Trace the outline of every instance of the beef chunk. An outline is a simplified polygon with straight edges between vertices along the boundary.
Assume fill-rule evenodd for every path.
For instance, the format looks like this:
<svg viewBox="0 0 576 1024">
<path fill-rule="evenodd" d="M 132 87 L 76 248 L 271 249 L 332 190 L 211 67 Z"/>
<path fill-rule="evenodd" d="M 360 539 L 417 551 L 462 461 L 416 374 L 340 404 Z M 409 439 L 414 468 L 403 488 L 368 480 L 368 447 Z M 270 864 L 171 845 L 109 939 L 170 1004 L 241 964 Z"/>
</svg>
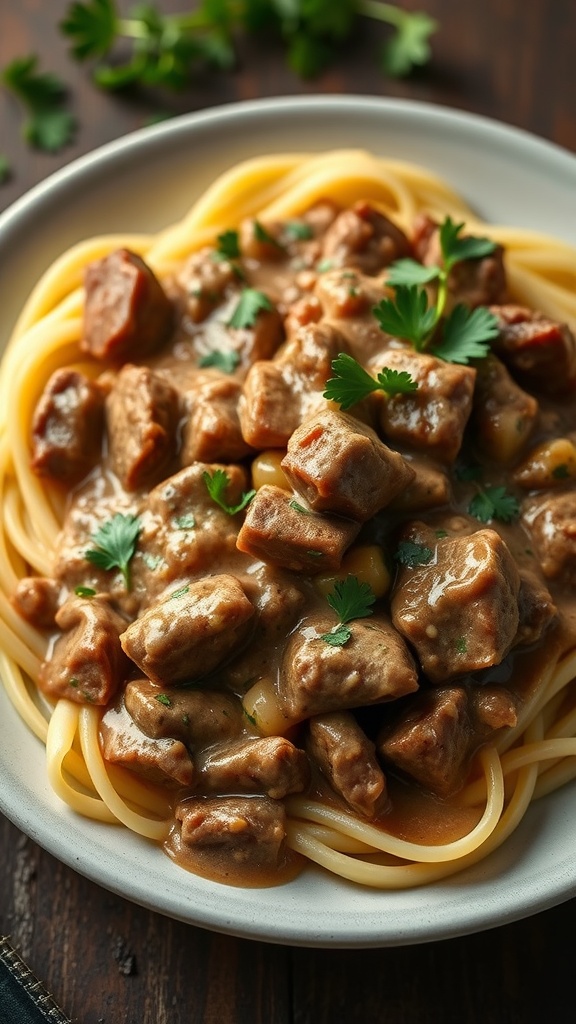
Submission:
<svg viewBox="0 0 576 1024">
<path fill-rule="evenodd" d="M 351 713 L 343 711 L 316 716 L 310 719 L 307 749 L 311 758 L 320 768 L 335 790 L 356 813 L 371 819 L 384 811 L 387 803 L 386 782 L 385 777 L 375 757 L 375 746 L 366 736 Z"/>
<path fill-rule="evenodd" d="M 359 524 L 336 517 L 303 512 L 297 508 L 290 493 L 272 485 L 264 485 L 258 491 L 248 508 L 245 520 L 236 540 L 238 549 L 255 557 L 291 570 L 316 573 L 339 567 L 345 550 L 355 538 L 359 530 Z"/>
<path fill-rule="evenodd" d="M 394 498 L 390 505 L 390 510 L 397 510 L 403 513 L 413 513 L 448 504 L 451 496 L 450 480 L 444 467 L 433 463 L 428 459 L 415 455 L 407 456 L 407 463 L 415 474 L 411 483 Z"/>
<path fill-rule="evenodd" d="M 518 597 L 519 607 L 519 625 L 515 640 L 515 645 L 527 645 L 539 642 L 549 626 L 557 618 L 557 609 L 547 588 L 541 580 L 532 572 L 525 570 L 520 570 L 520 588 Z"/>
<path fill-rule="evenodd" d="M 576 384 L 576 338 L 568 326 L 552 320 L 542 314 L 519 306 L 505 305 L 492 307 L 491 312 L 498 318 L 499 336 L 492 344 L 494 350 L 520 380 L 538 392 L 554 394 L 573 389 Z"/>
<path fill-rule="evenodd" d="M 399 258 L 411 255 L 411 246 L 406 236 L 393 222 L 369 203 L 361 201 L 338 215 L 326 233 L 323 246 L 323 257 L 338 266 L 356 267 L 364 273 L 373 275 Z"/>
<path fill-rule="evenodd" d="M 121 370 L 106 402 L 107 426 L 112 467 L 126 489 L 132 491 L 155 484 L 165 475 L 176 450 L 176 433 L 180 412 L 177 392 L 169 383 L 146 367 L 127 365 Z"/>
<path fill-rule="evenodd" d="M 356 318 L 372 310 L 384 296 L 384 284 L 378 279 L 368 277 L 355 270 L 347 269 L 338 269 L 319 274 L 314 291 L 327 319 L 334 320 Z"/>
<path fill-rule="evenodd" d="M 139 256 L 126 249 L 120 249 L 89 265 L 85 274 L 85 288 L 84 333 L 81 343 L 81 349 L 98 359 L 120 362 L 141 358 L 159 349 L 167 338 L 173 323 L 173 308 L 162 287 L 151 270 Z"/>
<path fill-rule="evenodd" d="M 500 463 L 506 464 L 514 460 L 522 451 L 534 427 L 538 414 L 538 404 L 536 400 L 516 384 L 502 363 L 493 355 L 478 363 L 473 408 L 473 417 L 476 434 L 483 449 L 491 458 Z"/>
<path fill-rule="evenodd" d="M 187 414 L 184 426 L 181 459 L 183 465 L 188 465 L 195 461 L 212 462 L 236 461 L 245 458 L 252 450 L 242 437 L 238 412 L 238 404 L 242 389 L 240 382 L 234 378 L 222 375 L 208 378 L 192 392 L 187 395 Z"/>
<path fill-rule="evenodd" d="M 238 733 L 242 719 L 242 711 L 238 699 L 231 695 L 217 690 L 171 688 L 169 694 L 163 688 L 147 679 L 136 679 L 127 684 L 124 697 L 126 709 L 140 730 L 152 738 L 169 738 L 180 739 L 188 746 L 201 748 L 229 739 Z"/>
<path fill-rule="evenodd" d="M 250 877 L 254 878 L 253 871 L 279 868 L 284 859 L 285 834 L 285 812 L 282 804 L 267 797 L 226 796 L 213 798 L 200 797 L 186 800 L 176 806 L 176 820 L 181 823 L 180 837 L 182 846 L 191 856 L 196 867 L 201 866 L 204 860 L 209 874 L 213 876 L 216 871 L 224 882 L 230 872 L 234 877 L 235 870 L 243 869 L 250 872 Z"/>
<path fill-rule="evenodd" d="M 341 333 L 329 324 L 313 322 L 299 328 L 274 361 L 265 363 L 256 363 L 249 372 L 244 385 L 244 395 L 238 407 L 243 437 L 247 443 L 257 448 L 285 447 L 292 433 L 307 417 L 326 405 L 322 395 L 331 372 L 332 361 L 342 351 L 347 349 Z"/>
<path fill-rule="evenodd" d="M 450 311 L 457 303 L 462 303 L 471 308 L 505 301 L 506 293 L 506 277 L 503 258 L 503 248 L 497 245 L 492 253 L 480 259 L 469 259 L 458 262 L 450 271 L 448 279 L 448 295 L 447 310 Z M 418 218 L 415 227 L 414 247 L 418 259 L 427 266 L 440 265 L 442 261 L 438 224 L 425 214 Z"/>
<path fill-rule="evenodd" d="M 516 724 L 516 713 L 513 699 L 507 691 L 497 687 L 485 687 L 472 692 L 461 686 L 451 686 L 421 692 L 411 700 L 392 726 L 387 725 L 377 739 L 377 750 L 384 760 L 428 790 L 441 797 L 448 797 L 464 785 L 472 755 L 493 732 Z"/>
<path fill-rule="evenodd" d="M 90 598 L 69 597 L 61 607 L 54 618 L 62 634 L 54 645 L 50 658 L 44 662 L 41 668 L 39 681 L 41 689 L 52 698 L 65 697 L 78 703 L 108 704 L 128 674 L 129 664 L 122 651 L 118 635 L 125 629 L 125 621 L 112 609 L 105 596 L 97 596 Z"/>
<path fill-rule="evenodd" d="M 522 507 L 522 519 L 530 531 L 536 555 L 540 563 L 545 576 L 550 579 L 561 578 L 572 585 L 576 580 L 576 491 L 557 492 L 546 492 L 534 498 L 527 498 Z"/>
<path fill-rule="evenodd" d="M 399 573 L 392 600 L 392 617 L 395 626 L 416 649 L 422 668 L 432 682 L 440 682 L 455 676 L 499 664 L 513 643 L 519 624 L 518 596 L 520 581 L 515 562 L 505 543 L 496 532 L 490 529 L 479 530 L 471 535 L 438 540 L 434 532 L 421 524 L 414 524 L 404 532 L 403 538 L 434 552 L 426 563 L 403 567 Z"/>
<path fill-rule="evenodd" d="M 444 463 L 453 463 L 461 447 L 465 427 L 471 412 L 476 372 L 473 368 L 445 362 L 431 355 L 420 354 L 408 349 L 390 347 L 371 360 L 368 369 L 375 374 L 385 366 L 398 371 L 407 371 L 418 384 L 417 391 L 381 399 L 380 407 L 380 422 L 385 438 L 423 450 Z"/>
<path fill-rule="evenodd" d="M 415 665 L 402 638 L 384 614 L 375 615 L 368 621 L 355 621 L 351 627 L 351 637 L 344 646 L 333 646 L 322 638 L 334 628 L 334 616 L 319 614 L 305 620 L 291 636 L 284 651 L 279 678 L 279 697 L 289 717 L 297 721 L 323 712 L 370 705 L 399 697 L 414 691 L 418 687 Z"/>
<path fill-rule="evenodd" d="M 68 483 L 77 482 L 91 470 L 101 453 L 103 422 L 104 394 L 98 384 L 90 380 L 83 374 L 71 369 L 62 368 L 52 374 L 35 409 L 32 426 L 32 468 L 36 474 Z"/>
<path fill-rule="evenodd" d="M 101 723 L 102 751 L 104 757 L 109 763 L 117 764 L 134 771 L 150 781 L 156 783 L 189 787 L 193 782 L 195 775 L 192 759 L 185 745 L 179 740 L 171 738 L 151 738 L 140 730 L 127 712 L 122 700 L 105 712 Z"/>
<path fill-rule="evenodd" d="M 20 578 L 12 598 L 12 603 L 18 613 L 36 628 L 41 629 L 53 629 L 61 592 L 61 587 L 57 580 L 38 576 Z"/>
<path fill-rule="evenodd" d="M 295 489 L 304 495 L 311 508 L 319 512 L 331 512 L 363 522 L 371 518 L 405 488 L 415 476 L 403 457 L 382 443 L 372 430 L 350 416 L 328 409 L 305 421 L 294 433 L 288 443 L 287 455 L 282 462 L 282 468 Z"/>
<path fill-rule="evenodd" d="M 238 277 L 231 261 L 219 258 L 213 248 L 205 247 L 190 256 L 186 261 L 176 277 L 176 284 L 184 297 L 186 315 L 195 323 L 200 323 L 223 301 L 229 291 L 235 290 L 238 285 Z"/>
<path fill-rule="evenodd" d="M 123 650 L 153 682 L 168 685 L 205 676 L 225 659 L 246 636 L 254 609 L 235 577 L 225 574 L 206 578 L 181 588 L 162 602 L 155 604 L 129 626 L 120 638 Z"/>
<path fill-rule="evenodd" d="M 200 773 L 198 784 L 199 790 L 206 793 L 257 792 L 264 793 L 275 799 L 281 799 L 291 793 L 302 792 L 309 782 L 309 764 L 305 753 L 296 747 L 288 740 L 278 735 L 262 738 L 244 740 L 230 745 L 210 749 L 199 763 Z"/>
</svg>

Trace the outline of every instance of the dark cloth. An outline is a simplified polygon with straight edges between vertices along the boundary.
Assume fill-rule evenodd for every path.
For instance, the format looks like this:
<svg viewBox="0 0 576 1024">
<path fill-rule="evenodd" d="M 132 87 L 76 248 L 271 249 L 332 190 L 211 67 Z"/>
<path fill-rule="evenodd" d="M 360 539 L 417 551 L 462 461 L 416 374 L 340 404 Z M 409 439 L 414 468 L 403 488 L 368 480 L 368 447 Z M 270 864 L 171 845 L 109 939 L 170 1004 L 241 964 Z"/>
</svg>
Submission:
<svg viewBox="0 0 576 1024">
<path fill-rule="evenodd" d="M 0 1019 L 3 1024 L 63 1024 L 71 1024 L 69 1018 L 65 1016 L 48 993 L 11 946 L 6 938 L 2 937 L 0 941 Z"/>
</svg>

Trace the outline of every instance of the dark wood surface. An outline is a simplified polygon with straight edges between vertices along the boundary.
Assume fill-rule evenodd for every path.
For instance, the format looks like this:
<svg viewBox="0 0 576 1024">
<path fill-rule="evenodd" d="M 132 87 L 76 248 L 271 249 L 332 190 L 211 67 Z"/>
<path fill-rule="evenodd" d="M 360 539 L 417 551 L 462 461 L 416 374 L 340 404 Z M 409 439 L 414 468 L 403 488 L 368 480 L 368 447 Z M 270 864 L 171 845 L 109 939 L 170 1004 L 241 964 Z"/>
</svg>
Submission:
<svg viewBox="0 0 576 1024">
<path fill-rule="evenodd" d="M 405 1024 L 551 1024 L 573 1020 L 573 965 L 576 900 L 521 922 L 478 935 L 413 947 L 360 951 L 296 949 L 216 935 L 166 919 L 110 895 L 53 859 L 4 820 L 0 825 L 0 927 L 71 1018 L 79 1024 Z M 536 133 L 576 152 L 576 74 L 574 70 L 575 0 L 424 0 L 403 6 L 424 8 L 441 22 L 430 67 L 400 83 L 381 76 L 371 55 L 377 33 L 368 28 L 336 67 L 312 83 L 302 83 L 284 67 L 281 52 L 244 42 L 235 72 L 208 74 L 183 96 L 114 97 L 97 92 L 86 70 L 73 63 L 56 26 L 67 6 L 65 0 L 0 0 L 0 68 L 14 57 L 36 51 L 44 68 L 55 70 L 69 83 L 72 107 L 80 123 L 75 142 L 54 157 L 29 150 L 20 137 L 20 111 L 13 100 L 0 92 L 0 152 L 8 156 L 14 173 L 0 191 L 0 210 L 72 158 L 142 125 L 159 113 L 178 113 L 239 99 L 308 92 L 351 93 L 396 96 L 431 101 L 491 116 Z M 165 0 L 157 5 L 165 11 L 183 9 L 187 4 Z"/>
</svg>

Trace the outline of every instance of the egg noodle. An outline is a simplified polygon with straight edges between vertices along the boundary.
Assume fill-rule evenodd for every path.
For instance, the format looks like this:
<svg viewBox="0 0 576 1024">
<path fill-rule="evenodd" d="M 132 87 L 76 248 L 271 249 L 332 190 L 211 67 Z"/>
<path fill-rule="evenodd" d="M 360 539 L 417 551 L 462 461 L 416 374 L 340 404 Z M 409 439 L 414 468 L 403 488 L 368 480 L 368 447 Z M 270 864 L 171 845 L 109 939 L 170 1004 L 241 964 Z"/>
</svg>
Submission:
<svg viewBox="0 0 576 1024">
<path fill-rule="evenodd" d="M 576 328 L 576 248 L 540 233 L 482 223 L 444 181 L 418 166 L 374 157 L 362 151 L 340 151 L 316 155 L 291 154 L 268 156 L 247 161 L 218 177 L 180 222 L 156 236 L 107 235 L 79 243 L 55 261 L 34 289 L 19 319 L 4 357 L 0 377 L 0 485 L 3 514 L 0 532 L 0 618 L 2 626 L 0 674 L 6 690 L 21 718 L 46 746 L 48 775 L 55 791 L 75 812 L 100 821 L 120 823 L 148 838 L 162 842 L 168 831 L 170 810 L 166 793 L 126 770 L 104 762 L 98 741 L 102 708 L 78 705 L 62 698 L 51 708 L 35 687 L 47 647 L 46 636 L 27 623 L 12 606 L 10 599 L 20 577 L 34 573 L 48 576 L 64 513 L 63 500 L 53 487 L 40 481 L 31 471 L 29 440 L 33 411 L 47 379 L 57 367 L 73 365 L 94 378 L 99 370 L 78 352 L 82 329 L 83 267 L 122 246 L 141 254 L 160 279 L 193 251 L 214 242 L 219 233 L 254 215 L 264 222 L 293 217 L 326 196 L 345 206 L 360 198 L 372 201 L 409 233 L 416 214 L 424 210 L 440 221 L 447 215 L 504 246 L 509 290 L 513 299 Z M 439 846 L 407 842 L 333 807 L 298 796 L 287 800 L 289 846 L 334 873 L 361 884 L 390 890 L 434 882 L 479 861 L 500 845 L 518 825 L 531 802 L 576 776 L 576 709 L 566 712 L 565 689 L 576 676 L 576 653 L 552 654 L 543 676 L 520 715 L 518 724 L 497 747 L 487 745 L 480 753 L 481 774 L 459 796 L 459 804 L 472 808 L 477 822 L 467 835 Z"/>
</svg>

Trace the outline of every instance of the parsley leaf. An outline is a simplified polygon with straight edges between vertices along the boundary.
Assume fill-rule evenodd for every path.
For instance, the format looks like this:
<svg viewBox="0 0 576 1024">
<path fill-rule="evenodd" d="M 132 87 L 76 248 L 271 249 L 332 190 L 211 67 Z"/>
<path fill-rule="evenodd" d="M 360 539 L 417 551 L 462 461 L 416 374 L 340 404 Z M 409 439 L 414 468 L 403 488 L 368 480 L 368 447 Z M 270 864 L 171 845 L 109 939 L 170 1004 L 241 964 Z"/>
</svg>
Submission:
<svg viewBox="0 0 576 1024">
<path fill-rule="evenodd" d="M 488 523 L 493 519 L 497 519 L 505 523 L 509 523 L 517 519 L 520 513 L 519 503 L 515 497 L 507 492 L 504 486 L 495 486 L 482 489 L 473 497 L 469 504 L 468 513 L 484 523 Z"/>
<path fill-rule="evenodd" d="M 345 353 L 340 353 L 332 363 L 332 370 L 335 375 L 327 381 L 323 397 L 338 403 L 341 409 L 345 411 L 374 391 L 381 390 L 390 395 L 402 394 L 415 391 L 418 385 L 406 371 L 399 371 L 386 367 L 379 372 L 375 380 L 354 358 Z"/>
<path fill-rule="evenodd" d="M 173 521 L 175 528 L 182 530 L 187 530 L 195 528 L 196 522 L 194 515 L 191 513 L 187 513 L 183 515 L 176 517 Z"/>
<path fill-rule="evenodd" d="M 235 230 L 227 230 L 217 236 L 217 247 L 214 254 L 215 258 L 222 260 L 235 260 L 240 258 L 241 254 L 239 242 L 239 233 Z"/>
<path fill-rule="evenodd" d="M 396 33 L 384 48 L 382 55 L 382 66 L 387 73 L 394 77 L 401 77 L 410 73 L 415 65 L 423 65 L 430 59 L 429 37 L 437 30 L 438 22 L 423 12 L 408 12 L 393 8 L 389 13 L 389 20 L 396 25 Z M 391 8 L 391 4 L 383 4 L 382 8 Z M 377 5 L 371 4 L 371 9 Z"/>
<path fill-rule="evenodd" d="M 479 307 L 470 311 L 465 305 L 458 304 L 444 323 L 442 338 L 440 342 L 432 347 L 431 351 L 440 358 L 452 363 L 467 364 L 472 358 L 483 358 L 488 354 L 490 347 L 489 341 L 498 336 L 499 330 L 497 318 L 485 307 Z"/>
<path fill-rule="evenodd" d="M 86 2 L 73 2 L 68 9 L 65 17 L 59 26 L 61 32 L 72 40 L 72 54 L 81 61 L 89 57 L 95 57 L 105 55 L 112 45 L 119 30 L 120 26 L 113 0 L 86 0 Z"/>
<path fill-rule="evenodd" d="M 104 570 L 119 569 L 124 579 L 126 589 L 130 590 L 130 579 L 129 564 L 135 552 L 141 528 L 139 519 L 131 514 L 126 515 L 118 513 L 106 523 L 91 537 L 96 547 L 85 552 L 85 558 L 91 563 Z"/>
<path fill-rule="evenodd" d="M 489 239 L 484 237 L 468 236 L 460 237 L 460 233 L 464 227 L 464 223 L 456 224 L 448 215 L 440 227 L 439 234 L 442 257 L 445 271 L 448 272 L 456 263 L 470 259 L 479 259 L 491 254 L 496 249 L 496 244 Z"/>
<path fill-rule="evenodd" d="M 224 470 L 216 469 L 212 475 L 206 471 L 201 475 L 211 498 L 217 504 L 229 515 L 234 515 L 239 512 L 244 510 L 254 497 L 256 493 L 254 489 L 243 493 L 241 500 L 237 505 L 233 506 L 226 501 L 224 496 L 230 482 L 228 475 Z"/>
<path fill-rule="evenodd" d="M 304 221 L 293 220 L 287 222 L 284 226 L 284 234 L 291 240 L 300 241 L 311 240 L 314 236 L 312 226 Z"/>
<path fill-rule="evenodd" d="M 257 241 L 271 245 L 278 249 L 283 249 L 283 247 L 279 241 L 271 235 L 265 227 L 256 219 L 254 222 L 254 236 Z"/>
<path fill-rule="evenodd" d="M 399 285 L 396 289 L 396 295 L 395 300 L 387 299 L 382 300 L 374 310 L 374 314 L 382 330 L 391 335 L 412 342 L 417 350 L 421 349 L 433 330 L 437 322 L 437 311 L 435 307 L 428 307 L 428 299 L 425 291 L 416 285 Z"/>
<path fill-rule="evenodd" d="M 83 586 L 77 586 L 74 590 L 75 595 L 80 597 L 87 598 L 92 597 L 96 595 L 96 590 L 92 588 Z"/>
<path fill-rule="evenodd" d="M 172 707 L 172 701 L 170 697 L 164 693 L 155 695 L 155 698 L 158 702 L 167 707 Z"/>
<path fill-rule="evenodd" d="M 347 627 L 347 623 L 353 620 L 369 616 L 373 614 L 372 606 L 376 600 L 376 596 L 369 584 L 359 581 L 355 575 L 348 575 L 345 580 L 337 580 L 332 591 L 327 598 L 329 604 L 339 617 L 338 627 L 326 634 L 321 634 L 321 639 L 333 646 L 343 646 L 351 637 L 351 630 Z"/>
<path fill-rule="evenodd" d="M 233 350 L 226 351 L 220 350 L 214 350 L 201 357 L 198 364 L 200 368 L 210 367 L 214 367 L 225 373 L 230 374 L 234 372 L 240 362 L 240 357 L 239 353 Z"/>
<path fill-rule="evenodd" d="M 401 541 L 398 546 L 394 555 L 394 559 L 404 566 L 412 568 L 418 565 L 424 565 L 429 563 L 432 559 L 434 553 L 432 549 L 424 545 L 409 541 Z"/>
<path fill-rule="evenodd" d="M 311 511 L 300 504 L 297 500 L 294 499 L 289 502 L 289 507 L 303 515 L 310 515 Z"/>
<path fill-rule="evenodd" d="M 269 298 L 262 292 L 256 289 L 250 288 L 244 288 L 241 293 L 239 300 L 233 313 L 228 322 L 228 326 L 235 328 L 248 328 L 254 326 L 258 313 L 262 310 L 272 311 L 273 306 Z"/>
<path fill-rule="evenodd" d="M 403 285 L 423 285 L 432 281 L 438 278 L 440 274 L 440 268 L 437 266 L 426 266 L 410 258 L 403 258 L 395 261 L 391 266 L 386 277 L 386 285 L 396 288 Z"/>
<path fill-rule="evenodd" d="M 48 72 L 37 72 L 38 60 L 35 55 L 13 60 L 3 71 L 1 77 L 3 84 L 19 98 L 26 109 L 27 115 L 23 127 L 24 138 L 33 146 L 39 149 L 51 152 L 56 152 L 72 140 L 76 126 L 75 119 L 65 108 L 65 87 L 57 76 Z"/>
</svg>

